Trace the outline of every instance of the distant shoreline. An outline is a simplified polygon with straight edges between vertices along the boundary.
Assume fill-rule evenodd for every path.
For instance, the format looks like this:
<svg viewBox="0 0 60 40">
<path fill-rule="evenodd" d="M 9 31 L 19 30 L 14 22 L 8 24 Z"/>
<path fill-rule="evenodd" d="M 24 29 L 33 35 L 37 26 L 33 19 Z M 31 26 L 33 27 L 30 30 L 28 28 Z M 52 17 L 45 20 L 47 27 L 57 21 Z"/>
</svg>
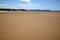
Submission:
<svg viewBox="0 0 60 40">
<path fill-rule="evenodd" d="M 60 11 L 0 11 L 1 12 L 60 12 Z"/>
</svg>

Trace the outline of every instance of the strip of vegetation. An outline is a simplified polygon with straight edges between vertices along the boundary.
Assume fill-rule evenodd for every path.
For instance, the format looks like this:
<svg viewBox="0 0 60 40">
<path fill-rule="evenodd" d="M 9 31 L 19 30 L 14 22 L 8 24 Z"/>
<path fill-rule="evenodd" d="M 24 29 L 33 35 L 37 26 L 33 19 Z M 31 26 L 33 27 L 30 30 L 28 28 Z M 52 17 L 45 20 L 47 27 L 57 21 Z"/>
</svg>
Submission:
<svg viewBox="0 0 60 40">
<path fill-rule="evenodd" d="M 33 10 L 21 9 L 10 9 L 0 8 L 0 11 L 34 11 L 45 12 L 60 12 L 60 11 L 58 11 L 46 10 L 35 9 L 35 11 L 33 8 Z"/>
</svg>

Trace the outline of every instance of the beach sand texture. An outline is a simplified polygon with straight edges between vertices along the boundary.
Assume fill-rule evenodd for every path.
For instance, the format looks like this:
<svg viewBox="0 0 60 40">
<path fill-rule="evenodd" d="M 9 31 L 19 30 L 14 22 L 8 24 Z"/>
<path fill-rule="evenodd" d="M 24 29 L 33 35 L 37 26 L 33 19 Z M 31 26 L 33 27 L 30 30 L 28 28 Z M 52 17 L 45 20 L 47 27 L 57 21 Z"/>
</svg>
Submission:
<svg viewBox="0 0 60 40">
<path fill-rule="evenodd" d="M 24 11 L 26 12 L 22 11 L 24 12 L 0 12 L 0 40 L 60 40 L 60 12 L 34 12 Z"/>
</svg>

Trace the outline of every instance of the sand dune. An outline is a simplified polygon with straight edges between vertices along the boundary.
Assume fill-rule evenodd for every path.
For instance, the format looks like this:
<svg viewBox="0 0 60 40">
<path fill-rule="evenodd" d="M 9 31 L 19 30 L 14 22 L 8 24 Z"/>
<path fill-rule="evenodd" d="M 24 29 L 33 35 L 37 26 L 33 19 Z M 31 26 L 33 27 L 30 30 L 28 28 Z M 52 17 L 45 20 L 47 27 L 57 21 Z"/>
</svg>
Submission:
<svg viewBox="0 0 60 40">
<path fill-rule="evenodd" d="M 0 12 L 0 40 L 60 40 L 60 12 Z"/>
</svg>

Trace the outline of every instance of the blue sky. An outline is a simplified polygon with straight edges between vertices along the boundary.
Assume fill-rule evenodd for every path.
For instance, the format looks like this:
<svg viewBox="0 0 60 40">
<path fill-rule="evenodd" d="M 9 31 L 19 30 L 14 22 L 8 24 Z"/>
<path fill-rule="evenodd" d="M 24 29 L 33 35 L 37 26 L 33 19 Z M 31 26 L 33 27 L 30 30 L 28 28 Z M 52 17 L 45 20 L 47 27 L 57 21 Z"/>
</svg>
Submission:
<svg viewBox="0 0 60 40">
<path fill-rule="evenodd" d="M 45 9 L 50 10 L 60 10 L 60 0 L 0 0 L 0 8 L 8 8 L 21 9 L 41 9 L 44 10 L 42 9 L 47 10 Z"/>
</svg>

